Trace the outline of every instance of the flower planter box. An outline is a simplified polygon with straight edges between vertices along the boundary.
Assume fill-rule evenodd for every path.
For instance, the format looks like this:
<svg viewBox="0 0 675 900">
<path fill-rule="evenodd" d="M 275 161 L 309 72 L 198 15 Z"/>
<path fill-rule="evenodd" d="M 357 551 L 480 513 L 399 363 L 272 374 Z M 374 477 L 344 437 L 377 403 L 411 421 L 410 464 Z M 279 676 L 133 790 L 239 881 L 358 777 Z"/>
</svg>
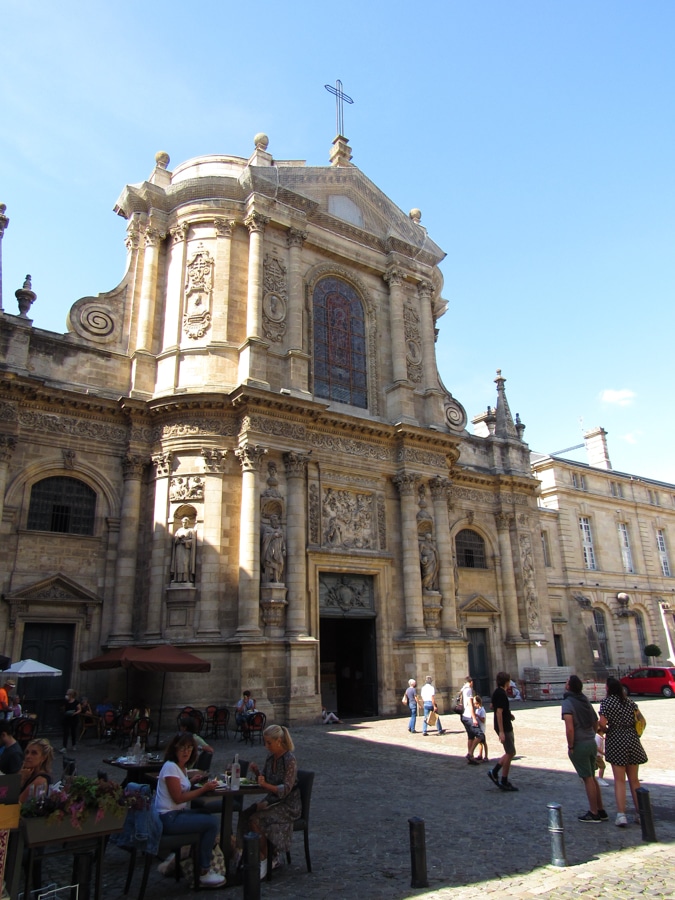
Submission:
<svg viewBox="0 0 675 900">
<path fill-rule="evenodd" d="M 105 814 L 97 823 L 95 815 L 89 815 L 86 820 L 81 823 L 81 828 L 75 828 L 67 817 L 61 822 L 50 822 L 45 818 L 22 818 L 20 823 L 26 845 L 31 846 L 102 836 L 121 831 L 125 821 L 125 815 L 119 816 L 111 814 Z"/>
</svg>

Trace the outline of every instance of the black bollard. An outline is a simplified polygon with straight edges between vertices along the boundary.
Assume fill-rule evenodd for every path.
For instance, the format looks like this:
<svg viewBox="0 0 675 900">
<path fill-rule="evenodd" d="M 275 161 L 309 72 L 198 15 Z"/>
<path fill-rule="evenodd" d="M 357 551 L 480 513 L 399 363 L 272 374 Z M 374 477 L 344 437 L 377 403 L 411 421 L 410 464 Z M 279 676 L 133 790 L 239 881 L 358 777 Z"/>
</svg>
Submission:
<svg viewBox="0 0 675 900">
<path fill-rule="evenodd" d="M 649 789 L 641 787 L 636 790 L 642 834 L 642 838 L 644 842 L 657 842 L 658 840 L 656 836 L 651 805 Z"/>
<path fill-rule="evenodd" d="M 565 853 L 564 836 L 564 831 L 561 805 L 557 803 L 547 803 L 548 815 L 548 829 L 551 836 L 551 851 L 552 853 L 551 864 L 558 867 L 567 867 L 567 862 Z"/>
<path fill-rule="evenodd" d="M 416 817 L 409 818 L 410 847 L 411 855 L 411 887 L 416 888 L 421 888 L 428 887 L 425 835 L 425 822 L 422 818 Z"/>
<path fill-rule="evenodd" d="M 250 832 L 244 835 L 243 841 L 244 845 L 243 852 L 243 896 L 244 900 L 260 900 L 261 895 L 260 880 L 260 851 L 259 834 Z"/>
</svg>

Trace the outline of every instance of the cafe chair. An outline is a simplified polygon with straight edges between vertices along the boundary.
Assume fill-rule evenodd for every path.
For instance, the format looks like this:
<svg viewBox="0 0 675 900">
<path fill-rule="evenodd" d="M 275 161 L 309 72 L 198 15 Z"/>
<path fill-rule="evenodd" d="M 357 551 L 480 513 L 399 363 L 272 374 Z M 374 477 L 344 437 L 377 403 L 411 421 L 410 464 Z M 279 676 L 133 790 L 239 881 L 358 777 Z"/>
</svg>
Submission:
<svg viewBox="0 0 675 900">
<path fill-rule="evenodd" d="M 205 710 L 205 737 L 215 736 L 214 729 L 215 714 L 218 707 L 216 704 L 209 704 Z"/>
<path fill-rule="evenodd" d="M 140 741 L 141 745 L 145 748 L 147 745 L 148 738 L 152 730 L 152 720 L 148 717 L 140 717 L 134 724 L 131 743 L 135 743 L 137 737 Z"/>
<path fill-rule="evenodd" d="M 228 727 L 230 715 L 229 709 L 224 707 L 216 709 L 212 727 L 212 736 L 217 739 L 222 728 L 224 738 L 229 740 L 229 734 Z"/>
<path fill-rule="evenodd" d="M 116 735 L 119 747 L 122 749 L 128 748 L 133 742 L 133 738 L 135 722 L 134 718 L 130 715 L 123 715 L 116 720 Z"/>
<path fill-rule="evenodd" d="M 209 772 L 213 756 L 213 751 L 202 750 L 199 753 L 196 761 L 195 768 L 204 772 Z"/>
<path fill-rule="evenodd" d="M 256 734 L 258 737 L 258 741 L 261 745 L 263 741 L 263 735 L 266 725 L 266 715 L 258 711 L 249 717 L 242 727 L 242 733 L 244 742 L 250 742 L 252 746 L 255 742 Z"/>
<path fill-rule="evenodd" d="M 182 847 L 190 845 L 193 864 L 193 890 L 199 890 L 199 876 L 201 871 L 199 861 L 199 847 L 201 836 L 199 832 L 187 832 L 182 834 L 170 835 L 162 835 L 157 853 L 143 852 L 144 860 L 144 865 L 138 900 L 143 900 L 151 867 L 156 859 L 163 860 L 172 853 L 175 853 L 176 864 L 175 869 L 175 878 L 178 883 L 182 874 L 180 864 Z M 138 852 L 135 846 L 127 848 L 131 855 L 123 895 L 129 894 Z"/>
<path fill-rule="evenodd" d="M 15 739 L 20 745 L 24 751 L 28 744 L 36 735 L 38 727 L 38 719 L 20 718 L 14 726 L 14 735 Z"/>
<path fill-rule="evenodd" d="M 115 734 L 115 725 L 117 717 L 117 714 L 115 710 L 106 710 L 103 715 L 99 720 L 99 735 L 102 740 L 105 739 L 112 740 Z"/>
<path fill-rule="evenodd" d="M 77 761 L 75 757 L 63 755 L 62 760 L 62 779 L 68 777 L 75 776 L 77 773 Z"/>
<path fill-rule="evenodd" d="M 315 773 L 307 770 L 298 770 L 298 784 L 300 792 L 302 808 L 300 817 L 293 822 L 293 832 L 302 831 L 304 836 L 304 843 L 307 872 L 312 872 L 309 845 L 309 819 L 312 789 Z M 267 880 L 270 881 L 272 877 L 274 853 L 274 846 L 268 841 L 268 853 Z M 289 850 L 286 854 L 288 864 L 291 864 L 291 854 Z"/>
<path fill-rule="evenodd" d="M 92 713 L 87 713 L 80 716 L 81 724 L 81 728 L 78 741 L 82 741 L 88 731 L 92 729 L 98 737 L 100 730 L 100 718 Z"/>
<path fill-rule="evenodd" d="M 190 706 L 185 706 L 180 712 L 177 717 L 177 724 L 180 729 L 180 719 L 190 718 L 194 721 L 196 729 L 196 733 L 201 734 L 204 724 L 204 714 L 199 710 Z"/>
</svg>

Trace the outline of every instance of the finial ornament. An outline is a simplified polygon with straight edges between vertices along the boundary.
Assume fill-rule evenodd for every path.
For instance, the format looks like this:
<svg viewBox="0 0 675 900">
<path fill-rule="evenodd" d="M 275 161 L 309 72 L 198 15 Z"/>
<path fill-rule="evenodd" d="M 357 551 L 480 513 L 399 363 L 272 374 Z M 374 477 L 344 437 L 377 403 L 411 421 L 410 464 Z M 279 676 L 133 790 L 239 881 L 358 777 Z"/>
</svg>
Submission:
<svg viewBox="0 0 675 900">
<path fill-rule="evenodd" d="M 410 219 L 416 224 L 419 225 L 421 221 L 422 214 L 420 209 L 416 208 L 410 209 L 409 215 Z"/>
<path fill-rule="evenodd" d="M 33 302 L 35 301 L 36 295 L 32 289 L 31 276 L 28 274 L 23 284 L 23 287 L 15 292 L 21 317 L 26 318 Z"/>
<path fill-rule="evenodd" d="M 337 136 L 344 136 L 344 122 L 343 105 L 346 101 L 349 105 L 354 103 L 353 99 L 344 92 L 341 80 L 337 79 L 334 87 L 328 84 L 324 85 L 325 89 L 336 97 L 336 122 Z"/>
<path fill-rule="evenodd" d="M 155 154 L 155 161 L 157 167 L 163 169 L 167 169 L 170 161 L 170 155 L 165 151 L 160 151 Z"/>
<path fill-rule="evenodd" d="M 267 134 L 260 132 L 262 133 L 257 133 L 254 137 L 254 145 L 257 150 L 266 151 L 269 145 L 269 138 Z"/>
</svg>

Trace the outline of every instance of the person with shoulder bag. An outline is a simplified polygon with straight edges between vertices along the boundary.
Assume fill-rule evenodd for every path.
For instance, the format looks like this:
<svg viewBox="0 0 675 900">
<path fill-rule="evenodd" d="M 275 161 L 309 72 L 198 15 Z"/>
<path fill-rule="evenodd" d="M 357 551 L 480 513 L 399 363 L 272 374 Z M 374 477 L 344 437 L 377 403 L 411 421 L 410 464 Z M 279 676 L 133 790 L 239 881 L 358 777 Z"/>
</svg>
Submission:
<svg viewBox="0 0 675 900">
<path fill-rule="evenodd" d="M 416 680 L 411 678 L 408 682 L 408 686 L 402 698 L 402 703 L 408 707 L 410 711 L 410 718 L 408 724 L 408 731 L 411 733 L 416 733 L 416 722 L 419 698 L 417 694 L 416 685 Z"/>
</svg>

